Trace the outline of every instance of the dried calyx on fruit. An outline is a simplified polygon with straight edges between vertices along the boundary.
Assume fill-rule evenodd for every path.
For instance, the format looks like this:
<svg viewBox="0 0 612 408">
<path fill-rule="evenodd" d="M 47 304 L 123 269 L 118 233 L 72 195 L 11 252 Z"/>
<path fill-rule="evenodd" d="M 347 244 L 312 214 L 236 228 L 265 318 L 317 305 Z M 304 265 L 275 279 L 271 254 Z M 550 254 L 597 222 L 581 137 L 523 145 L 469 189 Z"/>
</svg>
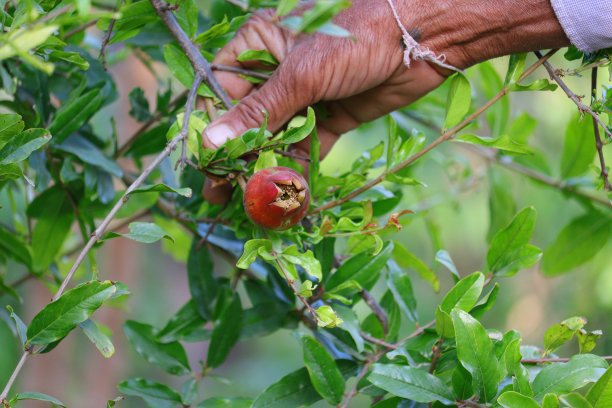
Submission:
<svg viewBox="0 0 612 408">
<path fill-rule="evenodd" d="M 303 176 L 290 168 L 282 167 L 271 167 L 257 172 L 250 178 L 245 187 L 243 204 L 247 214 L 254 223 L 268 229 L 283 230 L 295 225 L 305 216 L 310 201 L 310 197 L 308 185 Z"/>
</svg>

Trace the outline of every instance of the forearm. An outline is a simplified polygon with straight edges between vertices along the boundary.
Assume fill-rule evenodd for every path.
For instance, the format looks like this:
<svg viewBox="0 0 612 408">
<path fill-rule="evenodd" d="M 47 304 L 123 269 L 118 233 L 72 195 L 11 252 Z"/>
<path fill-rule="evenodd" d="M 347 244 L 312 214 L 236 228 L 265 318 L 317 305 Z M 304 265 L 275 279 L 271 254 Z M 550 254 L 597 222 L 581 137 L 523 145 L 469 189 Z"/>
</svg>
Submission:
<svg viewBox="0 0 612 408">
<path fill-rule="evenodd" d="M 445 0 L 441 1 L 417 0 L 408 8 L 405 3 L 400 11 L 406 17 L 406 22 L 418 33 L 420 43 L 436 52 L 445 54 L 449 63 L 464 68 L 485 60 L 514 53 L 568 46 L 570 43 L 557 18 L 549 0 L 523 0 L 519 2 L 511 0 Z M 423 4 L 415 9 L 414 4 Z M 395 0 L 401 2 L 406 0 Z"/>
</svg>

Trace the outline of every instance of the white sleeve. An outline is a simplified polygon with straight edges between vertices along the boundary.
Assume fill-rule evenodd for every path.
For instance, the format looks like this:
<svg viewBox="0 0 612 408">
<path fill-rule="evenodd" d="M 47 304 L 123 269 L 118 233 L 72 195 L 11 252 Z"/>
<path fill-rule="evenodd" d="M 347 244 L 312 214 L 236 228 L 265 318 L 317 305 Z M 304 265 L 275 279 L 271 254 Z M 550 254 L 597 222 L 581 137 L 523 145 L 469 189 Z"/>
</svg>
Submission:
<svg viewBox="0 0 612 408">
<path fill-rule="evenodd" d="M 612 0 L 551 0 L 552 5 L 557 16 L 565 32 L 572 44 L 582 51 L 587 52 L 591 52 L 612 47 Z"/>
</svg>

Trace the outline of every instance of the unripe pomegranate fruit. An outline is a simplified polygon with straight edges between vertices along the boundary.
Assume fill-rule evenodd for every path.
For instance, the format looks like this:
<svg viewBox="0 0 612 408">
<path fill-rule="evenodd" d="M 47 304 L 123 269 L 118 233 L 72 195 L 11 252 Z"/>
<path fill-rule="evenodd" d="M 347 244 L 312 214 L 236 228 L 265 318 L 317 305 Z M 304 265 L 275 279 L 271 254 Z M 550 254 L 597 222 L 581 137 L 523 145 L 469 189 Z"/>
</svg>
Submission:
<svg viewBox="0 0 612 408">
<path fill-rule="evenodd" d="M 250 178 L 245 186 L 243 204 L 246 212 L 250 219 L 256 224 L 267 229 L 282 230 L 289 228 L 297 224 L 305 215 L 308 209 L 310 198 L 309 187 L 303 176 L 292 169 L 285 167 L 271 167 L 257 172 Z"/>
</svg>

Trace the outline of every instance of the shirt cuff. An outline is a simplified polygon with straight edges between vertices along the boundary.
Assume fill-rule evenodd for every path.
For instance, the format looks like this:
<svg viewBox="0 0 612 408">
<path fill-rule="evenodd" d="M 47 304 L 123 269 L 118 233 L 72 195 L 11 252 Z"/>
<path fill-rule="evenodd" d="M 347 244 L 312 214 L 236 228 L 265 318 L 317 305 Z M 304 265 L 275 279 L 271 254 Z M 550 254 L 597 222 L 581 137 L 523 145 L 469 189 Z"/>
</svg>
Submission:
<svg viewBox="0 0 612 408">
<path fill-rule="evenodd" d="M 570 41 L 574 45 L 583 52 L 591 52 L 602 49 L 612 47 L 612 1 L 608 0 L 551 0 L 552 6 L 559 21 Z"/>
</svg>

